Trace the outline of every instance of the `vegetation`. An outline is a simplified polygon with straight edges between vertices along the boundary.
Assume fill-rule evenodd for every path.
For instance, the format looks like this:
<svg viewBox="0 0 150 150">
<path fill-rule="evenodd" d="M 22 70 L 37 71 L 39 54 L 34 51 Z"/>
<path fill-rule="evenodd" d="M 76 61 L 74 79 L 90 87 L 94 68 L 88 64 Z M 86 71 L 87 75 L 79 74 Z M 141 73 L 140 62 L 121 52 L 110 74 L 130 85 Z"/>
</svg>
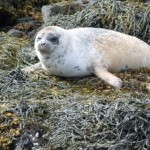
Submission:
<svg viewBox="0 0 150 150">
<path fill-rule="evenodd" d="M 87 149 L 116 150 L 120 149 L 137 150 L 150 148 L 150 97 L 150 68 L 144 69 L 126 71 L 115 74 L 123 80 L 123 86 L 120 90 L 116 90 L 94 76 L 82 78 L 62 78 L 51 75 L 43 71 L 38 71 L 27 76 L 20 69 L 24 67 L 38 62 L 33 48 L 26 37 L 20 38 L 9 37 L 4 33 L 0 32 L 0 37 L 0 149 L 7 150 L 29 150 L 33 149 L 56 150 L 68 150 Z M 66 28 L 70 28 L 83 26 L 108 28 L 129 34 L 135 35 L 148 42 L 150 33 L 149 15 L 150 11 L 147 4 L 123 2 L 110 0 L 100 0 L 73 15 L 60 14 L 51 17 L 51 22 L 42 26 L 53 25 L 59 25 Z"/>
<path fill-rule="evenodd" d="M 150 11 L 149 6 L 148 4 L 140 3 L 133 3 L 123 2 L 111 0 L 99 0 L 85 9 L 80 12 L 79 12 L 74 15 L 61 15 L 51 17 L 51 18 L 50 22 L 45 25 L 56 25 L 61 26 L 65 28 L 84 27 L 98 27 L 110 29 L 125 33 L 127 34 L 136 36 L 147 42 L 149 42 L 150 32 L 150 21 L 149 23 L 150 17 Z"/>
</svg>

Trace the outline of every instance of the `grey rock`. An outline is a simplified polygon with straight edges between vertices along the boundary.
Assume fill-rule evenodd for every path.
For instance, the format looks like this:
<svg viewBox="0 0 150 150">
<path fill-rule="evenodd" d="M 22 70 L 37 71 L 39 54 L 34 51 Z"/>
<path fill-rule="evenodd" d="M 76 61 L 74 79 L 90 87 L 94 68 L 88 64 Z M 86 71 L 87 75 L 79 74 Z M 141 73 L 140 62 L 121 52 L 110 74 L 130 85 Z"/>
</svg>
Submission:
<svg viewBox="0 0 150 150">
<path fill-rule="evenodd" d="M 50 17 L 52 5 L 46 5 L 44 6 L 43 6 L 41 10 L 42 12 L 43 19 L 44 23 L 49 22 L 47 21 L 51 18 Z"/>
<path fill-rule="evenodd" d="M 23 31 L 18 30 L 14 29 L 10 29 L 7 33 L 8 35 L 12 37 L 16 37 L 20 38 L 24 36 L 25 35 Z"/>
<path fill-rule="evenodd" d="M 77 12 L 77 11 L 81 11 L 83 7 L 83 5 L 79 2 L 58 2 L 60 3 L 56 3 L 52 5 L 46 5 L 42 7 L 41 12 L 42 10 L 43 19 L 44 23 L 48 22 L 49 21 L 51 16 L 58 15 L 58 14 L 71 15 Z"/>
<path fill-rule="evenodd" d="M 146 3 L 150 4 L 150 0 L 146 0 Z"/>
</svg>

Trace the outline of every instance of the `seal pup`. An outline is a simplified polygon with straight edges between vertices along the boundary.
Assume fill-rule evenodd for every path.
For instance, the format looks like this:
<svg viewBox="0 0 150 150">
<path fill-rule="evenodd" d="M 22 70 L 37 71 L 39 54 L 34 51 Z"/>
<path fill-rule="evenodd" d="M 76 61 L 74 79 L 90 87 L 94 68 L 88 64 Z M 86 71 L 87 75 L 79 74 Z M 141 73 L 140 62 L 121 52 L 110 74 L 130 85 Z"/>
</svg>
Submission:
<svg viewBox="0 0 150 150">
<path fill-rule="evenodd" d="M 106 29 L 98 28 L 78 28 L 67 30 L 57 26 L 48 26 L 38 32 L 35 41 L 35 47 L 36 53 L 40 61 L 40 62 L 22 70 L 28 73 L 33 72 L 39 69 L 43 69 L 47 71 L 51 74 L 58 76 L 67 77 L 75 77 L 88 76 L 94 74 L 99 78 L 103 80 L 112 86 L 116 88 L 121 88 L 122 83 L 121 79 L 111 73 L 118 72 L 122 70 L 133 69 L 137 69 L 143 67 L 150 67 L 150 46 L 146 43 L 135 37 L 118 32 Z"/>
</svg>

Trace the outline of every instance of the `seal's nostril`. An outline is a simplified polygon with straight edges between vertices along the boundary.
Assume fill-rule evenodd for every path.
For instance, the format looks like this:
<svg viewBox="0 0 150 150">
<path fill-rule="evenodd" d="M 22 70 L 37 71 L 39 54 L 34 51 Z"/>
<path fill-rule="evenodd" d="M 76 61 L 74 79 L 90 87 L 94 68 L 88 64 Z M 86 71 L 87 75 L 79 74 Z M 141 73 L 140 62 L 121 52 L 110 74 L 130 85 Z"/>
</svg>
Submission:
<svg viewBox="0 0 150 150">
<path fill-rule="evenodd" d="M 47 43 L 46 42 L 42 42 L 41 45 L 41 46 L 45 46 Z"/>
</svg>

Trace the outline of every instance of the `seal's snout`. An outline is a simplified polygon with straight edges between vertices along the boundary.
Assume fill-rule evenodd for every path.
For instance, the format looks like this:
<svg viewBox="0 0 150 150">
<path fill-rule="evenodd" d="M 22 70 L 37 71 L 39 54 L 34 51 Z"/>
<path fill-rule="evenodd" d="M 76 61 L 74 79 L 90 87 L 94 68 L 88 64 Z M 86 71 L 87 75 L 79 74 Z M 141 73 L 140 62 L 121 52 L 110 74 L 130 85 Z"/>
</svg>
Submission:
<svg viewBox="0 0 150 150">
<path fill-rule="evenodd" d="M 39 41 L 37 45 L 38 47 L 38 51 L 41 52 L 46 52 L 47 50 L 47 45 L 48 45 L 47 41 L 43 40 L 44 41 Z"/>
<path fill-rule="evenodd" d="M 47 44 L 47 42 L 42 42 L 39 44 L 43 47 L 45 47 Z"/>
</svg>

